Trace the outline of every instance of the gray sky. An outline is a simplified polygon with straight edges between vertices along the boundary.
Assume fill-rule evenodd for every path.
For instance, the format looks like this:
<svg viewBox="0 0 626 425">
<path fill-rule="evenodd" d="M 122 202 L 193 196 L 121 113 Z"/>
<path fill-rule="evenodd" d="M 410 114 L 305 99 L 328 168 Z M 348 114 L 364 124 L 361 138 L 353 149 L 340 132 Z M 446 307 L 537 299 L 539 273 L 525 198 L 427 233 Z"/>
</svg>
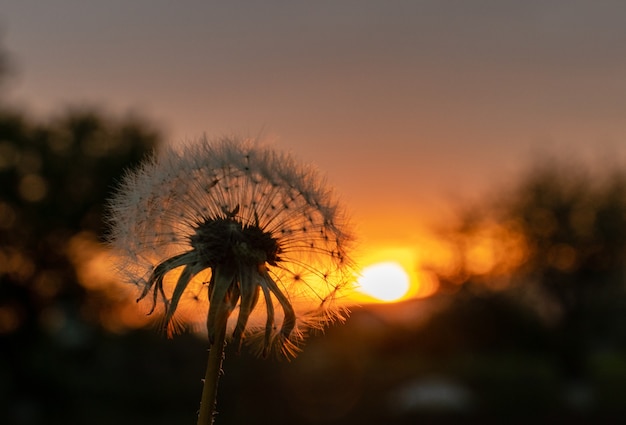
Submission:
<svg viewBox="0 0 626 425">
<path fill-rule="evenodd" d="M 351 208 L 367 244 L 411 244 L 423 217 L 437 217 L 449 200 L 470 197 L 510 180 L 538 154 L 591 158 L 596 162 L 625 160 L 626 151 L 626 1 L 533 0 L 529 1 L 269 1 L 261 2 L 163 1 L 52 1 L 4 0 L 0 13 L 3 43 L 17 72 L 5 92 L 11 102 L 43 116 L 57 114 L 67 106 L 96 105 L 117 116 L 134 111 L 153 120 L 174 141 L 206 133 L 210 136 L 231 133 L 264 137 L 323 169 Z"/>
</svg>

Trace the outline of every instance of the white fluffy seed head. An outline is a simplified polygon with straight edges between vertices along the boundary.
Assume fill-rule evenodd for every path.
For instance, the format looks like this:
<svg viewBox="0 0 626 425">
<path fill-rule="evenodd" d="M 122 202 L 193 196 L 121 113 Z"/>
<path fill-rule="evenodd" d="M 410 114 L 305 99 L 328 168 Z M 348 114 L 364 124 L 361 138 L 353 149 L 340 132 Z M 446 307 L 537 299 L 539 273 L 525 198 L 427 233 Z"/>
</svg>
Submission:
<svg viewBox="0 0 626 425">
<path fill-rule="evenodd" d="M 120 270 L 123 278 L 143 291 L 156 267 L 168 259 L 192 250 L 190 239 L 202 223 L 235 213 L 233 218 L 244 226 L 255 226 L 275 239 L 280 247 L 280 260 L 272 264 L 265 264 L 270 275 L 288 299 L 296 313 L 297 324 L 292 336 L 295 340 L 310 327 L 323 327 L 328 321 L 343 317 L 344 309 L 336 302 L 352 284 L 352 273 L 348 254 L 352 240 L 344 212 L 325 182 L 313 168 L 297 163 L 290 156 L 248 141 L 226 138 L 211 142 L 205 138 L 175 147 L 170 146 L 153 155 L 134 171 L 127 173 L 116 194 L 110 201 L 110 244 L 120 256 Z M 206 322 L 208 307 L 206 284 L 210 281 L 211 269 L 197 274 L 186 288 L 174 318 L 174 324 L 193 324 Z M 245 333 L 251 335 L 265 327 L 269 307 L 264 303 L 258 302 Z M 169 297 L 183 267 L 172 270 L 164 279 L 165 293 Z M 274 298 L 275 326 L 278 330 L 283 319 L 278 301 Z"/>
</svg>

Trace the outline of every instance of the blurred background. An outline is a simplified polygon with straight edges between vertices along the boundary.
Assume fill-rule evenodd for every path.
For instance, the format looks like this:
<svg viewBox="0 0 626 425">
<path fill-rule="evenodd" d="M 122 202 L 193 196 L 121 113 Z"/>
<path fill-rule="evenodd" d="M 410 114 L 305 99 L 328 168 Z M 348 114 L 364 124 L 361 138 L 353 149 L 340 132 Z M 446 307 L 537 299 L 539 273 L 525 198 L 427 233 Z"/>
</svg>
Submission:
<svg viewBox="0 0 626 425">
<path fill-rule="evenodd" d="M 233 6 L 193 5 L 183 11 L 163 2 L 91 7 L 68 0 L 42 10 L 30 3 L 9 1 L 0 18 L 5 34 L 0 51 L 0 424 L 194 424 L 206 362 L 207 341 L 190 333 L 167 340 L 136 306 L 134 294 L 112 280 L 105 240 L 105 201 L 125 171 L 158 145 L 199 135 L 235 132 L 271 140 L 320 166 L 352 209 L 362 243 L 356 256 L 362 266 L 392 261 L 406 270 L 409 282 L 404 291 L 387 297 L 384 290 L 399 283 L 389 276 L 373 282 L 380 288 L 360 295 L 349 321 L 309 338 L 300 356 L 289 362 L 227 352 L 218 398 L 218 424 L 602 423 L 613 423 L 626 415 L 626 176 L 624 138 L 626 9 L 621 2 L 508 2 L 368 2 L 306 7 L 273 2 L 268 9 L 233 2 Z"/>
</svg>

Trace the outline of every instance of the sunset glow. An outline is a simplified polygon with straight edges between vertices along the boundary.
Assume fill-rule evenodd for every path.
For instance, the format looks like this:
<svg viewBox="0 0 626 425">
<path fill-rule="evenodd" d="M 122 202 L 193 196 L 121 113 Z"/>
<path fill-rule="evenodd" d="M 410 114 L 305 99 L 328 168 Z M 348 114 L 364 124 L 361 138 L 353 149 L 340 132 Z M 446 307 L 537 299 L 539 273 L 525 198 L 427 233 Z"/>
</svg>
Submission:
<svg viewBox="0 0 626 425">
<path fill-rule="evenodd" d="M 393 262 L 383 262 L 374 264 L 364 268 L 361 276 L 358 280 L 358 290 L 377 299 L 386 302 L 396 301 L 406 295 L 410 287 L 410 281 L 409 276 L 405 270 L 400 264 Z"/>
</svg>

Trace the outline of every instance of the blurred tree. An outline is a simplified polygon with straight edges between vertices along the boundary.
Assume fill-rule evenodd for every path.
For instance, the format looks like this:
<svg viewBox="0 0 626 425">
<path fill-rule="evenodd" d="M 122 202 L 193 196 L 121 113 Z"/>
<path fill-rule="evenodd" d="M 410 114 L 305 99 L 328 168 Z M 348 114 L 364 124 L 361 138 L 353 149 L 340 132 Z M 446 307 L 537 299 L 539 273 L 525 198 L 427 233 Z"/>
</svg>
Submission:
<svg viewBox="0 0 626 425">
<path fill-rule="evenodd" d="M 623 347 L 626 299 L 626 175 L 615 169 L 593 178 L 580 167 L 555 163 L 546 163 L 536 168 L 515 188 L 484 207 L 462 215 L 461 224 L 449 239 L 458 256 L 458 267 L 454 274 L 444 278 L 447 289 L 463 287 L 462 293 L 483 294 L 497 292 L 505 293 L 538 314 L 550 336 L 551 350 L 555 354 L 564 379 L 576 381 L 587 379 L 589 350 L 600 347 Z"/>
<path fill-rule="evenodd" d="M 32 124 L 21 114 L 2 110 L 0 115 L 0 256 L 3 306 L 0 315 L 0 328 L 3 334 L 9 334 L 34 321 L 50 322 L 39 316 L 50 312 L 47 307 L 61 308 L 64 299 L 84 301 L 85 288 L 77 286 L 76 261 L 72 248 L 80 240 L 97 240 L 103 233 L 104 200 L 115 184 L 115 178 L 121 174 L 124 168 L 139 160 L 157 141 L 156 133 L 138 121 L 115 123 L 92 111 L 75 111 L 47 125 Z M 28 298 L 27 304 L 10 302 L 9 291 L 22 294 Z M 23 310 L 36 307 L 37 312 Z"/>
<path fill-rule="evenodd" d="M 63 358 L 64 349 L 75 349 L 86 346 L 107 322 L 103 318 L 118 317 L 122 302 L 105 286 L 97 283 L 107 278 L 86 267 L 94 256 L 104 253 L 100 242 L 104 231 L 103 211 L 106 198 L 124 169 L 138 162 L 159 140 L 158 132 L 138 118 L 118 120 L 108 118 L 94 110 L 71 110 L 47 123 L 32 122 L 26 115 L 0 103 L 0 423 L 38 423 L 36 412 L 43 408 L 36 405 L 40 399 L 53 404 L 63 393 L 62 388 L 53 388 L 53 381 L 42 377 L 66 370 L 67 364 L 54 364 L 55 352 Z M 49 416 L 45 423 L 55 423 Z M 0 68 L 4 69 L 4 61 L 0 59 Z M 63 403 L 56 403 L 57 408 L 62 409 Z"/>
<path fill-rule="evenodd" d="M 519 278 L 535 287 L 531 298 L 548 322 L 556 331 L 556 348 L 564 373 L 573 380 L 586 376 L 586 358 L 593 345 L 614 343 L 623 329 L 625 300 L 626 246 L 626 175 L 615 172 L 604 180 L 593 180 L 578 170 L 548 165 L 534 174 L 519 190 L 518 198 L 503 209 L 502 215 L 516 221 L 527 242 L 528 250 L 526 261 L 519 270 Z"/>
</svg>

